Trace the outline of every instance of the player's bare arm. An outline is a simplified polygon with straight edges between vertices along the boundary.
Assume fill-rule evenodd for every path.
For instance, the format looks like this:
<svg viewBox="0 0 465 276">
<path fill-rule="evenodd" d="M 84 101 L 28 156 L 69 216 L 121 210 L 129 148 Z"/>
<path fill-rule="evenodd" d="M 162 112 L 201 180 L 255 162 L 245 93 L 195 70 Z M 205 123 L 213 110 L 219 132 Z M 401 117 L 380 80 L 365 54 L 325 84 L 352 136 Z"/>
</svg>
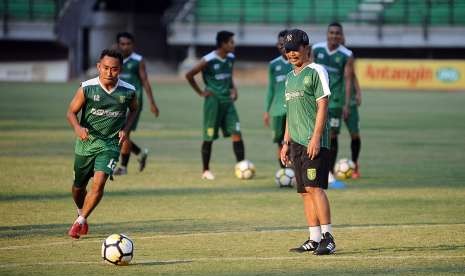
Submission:
<svg viewBox="0 0 465 276">
<path fill-rule="evenodd" d="M 236 101 L 238 98 L 238 92 L 233 80 L 231 80 L 231 84 L 232 86 L 230 90 L 231 99 L 234 101 Z"/>
<path fill-rule="evenodd" d="M 80 87 L 76 92 L 76 93 L 71 102 L 68 108 L 67 115 L 67 119 L 70 124 L 73 128 L 76 135 L 78 137 L 82 140 L 87 140 L 88 138 L 88 129 L 81 126 L 77 118 L 77 115 L 85 104 L 85 98 L 84 93 L 82 87 Z"/>
<path fill-rule="evenodd" d="M 148 77 L 144 60 L 143 59 L 140 63 L 139 68 L 139 77 L 143 86 L 145 92 L 147 97 L 149 100 L 151 108 L 151 112 L 157 117 L 159 116 L 159 109 L 154 99 L 153 94 L 152 88 L 148 79 Z"/>
<path fill-rule="evenodd" d="M 288 165 L 290 160 L 289 159 L 289 152 L 290 136 L 288 130 L 288 121 L 286 117 L 286 122 L 284 138 L 284 143 L 281 150 L 280 154 L 280 158 L 283 165 Z"/>
<path fill-rule="evenodd" d="M 343 109 L 343 116 L 344 120 L 347 120 L 349 113 L 350 94 L 351 94 L 352 81 L 354 74 L 354 58 L 350 57 L 347 62 L 344 68 L 344 72 L 345 92 L 345 103 Z"/>
<path fill-rule="evenodd" d="M 315 127 L 307 148 L 307 153 L 311 160 L 312 160 L 319 154 L 320 150 L 320 142 L 325 126 L 326 119 L 327 115 L 328 101 L 328 97 L 323 97 L 317 101 L 317 111 L 315 123 Z"/>
<path fill-rule="evenodd" d="M 362 102 L 362 95 L 361 90 L 358 79 L 354 71 L 353 80 L 356 93 L 355 95 L 356 101 L 358 106 L 360 106 Z"/>
<path fill-rule="evenodd" d="M 119 144 L 122 144 L 127 138 L 127 134 L 130 132 L 132 124 L 133 124 L 135 119 L 136 119 L 138 107 L 137 99 L 138 98 L 134 97 L 131 102 L 129 106 L 129 111 L 128 113 L 126 122 L 122 130 L 119 131 Z"/>
<path fill-rule="evenodd" d="M 202 59 L 189 71 L 187 72 L 185 76 L 191 86 L 198 95 L 202 97 L 206 97 L 211 96 L 211 92 L 209 92 L 200 88 L 195 79 L 195 75 L 196 75 L 206 68 L 207 64 L 207 62 L 203 59 Z"/>
</svg>

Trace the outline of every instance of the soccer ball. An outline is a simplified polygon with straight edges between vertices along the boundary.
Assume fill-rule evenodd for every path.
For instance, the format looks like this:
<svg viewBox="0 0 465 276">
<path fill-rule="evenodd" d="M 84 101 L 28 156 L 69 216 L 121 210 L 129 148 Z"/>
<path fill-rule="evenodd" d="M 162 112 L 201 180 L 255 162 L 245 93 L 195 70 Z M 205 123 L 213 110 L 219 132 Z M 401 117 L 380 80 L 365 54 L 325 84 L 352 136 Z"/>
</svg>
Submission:
<svg viewBox="0 0 465 276">
<path fill-rule="evenodd" d="M 341 158 L 343 159 L 338 160 L 334 168 L 335 176 L 340 179 L 347 179 L 351 177 L 356 167 L 354 162 L 353 161 L 346 158 Z"/>
<path fill-rule="evenodd" d="M 280 168 L 275 174 L 275 183 L 280 187 L 293 187 L 296 181 L 295 176 L 295 174 L 293 170 L 289 168 Z"/>
<path fill-rule="evenodd" d="M 247 160 L 245 160 L 238 162 L 235 166 L 235 174 L 237 178 L 242 179 L 250 179 L 254 177 L 255 173 L 256 170 L 254 165 L 251 161 Z"/>
<path fill-rule="evenodd" d="M 128 265 L 131 261 L 133 257 L 134 247 L 133 242 L 130 238 L 123 234 L 112 234 L 103 241 L 102 247 L 101 254 L 104 261 L 109 264 L 120 265 Z"/>
</svg>

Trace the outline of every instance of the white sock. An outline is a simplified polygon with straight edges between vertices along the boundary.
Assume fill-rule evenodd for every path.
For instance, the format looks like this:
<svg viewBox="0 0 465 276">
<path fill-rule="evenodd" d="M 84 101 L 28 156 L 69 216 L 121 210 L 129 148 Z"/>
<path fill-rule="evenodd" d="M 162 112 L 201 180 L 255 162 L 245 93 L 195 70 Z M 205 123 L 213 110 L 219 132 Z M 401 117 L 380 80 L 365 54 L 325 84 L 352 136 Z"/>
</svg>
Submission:
<svg viewBox="0 0 465 276">
<path fill-rule="evenodd" d="M 321 240 L 321 230 L 320 226 L 311 226 L 310 228 L 309 226 L 310 239 L 316 242 L 320 242 Z"/>
<path fill-rule="evenodd" d="M 84 218 L 84 217 L 80 215 L 76 220 L 76 222 L 77 222 L 82 225 L 86 223 L 86 218 Z"/>
<path fill-rule="evenodd" d="M 78 216 L 81 216 L 82 214 L 82 209 L 77 208 L 79 209 L 77 209 Z"/>
<path fill-rule="evenodd" d="M 321 225 L 321 233 L 323 233 L 330 232 L 328 233 L 332 234 L 332 226 L 331 224 L 327 224 L 325 225 Z"/>
</svg>

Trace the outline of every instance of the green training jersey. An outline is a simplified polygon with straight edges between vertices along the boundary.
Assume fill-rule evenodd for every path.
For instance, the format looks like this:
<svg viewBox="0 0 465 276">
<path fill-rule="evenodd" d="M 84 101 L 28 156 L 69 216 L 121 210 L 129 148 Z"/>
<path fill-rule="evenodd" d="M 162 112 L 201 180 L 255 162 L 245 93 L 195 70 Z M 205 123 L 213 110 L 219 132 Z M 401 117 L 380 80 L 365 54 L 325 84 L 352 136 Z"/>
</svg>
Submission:
<svg viewBox="0 0 465 276">
<path fill-rule="evenodd" d="M 230 90 L 233 86 L 232 79 L 233 65 L 235 57 L 232 53 L 228 53 L 226 57 L 223 59 L 217 55 L 216 51 L 213 51 L 206 55 L 202 58 L 207 62 L 207 65 L 202 72 L 203 80 L 206 86 L 205 89 L 210 92 L 221 102 L 232 102 L 230 95 Z"/>
<path fill-rule="evenodd" d="M 317 101 L 325 97 L 329 97 L 331 94 L 328 83 L 328 76 L 326 71 L 322 66 L 312 63 L 308 65 L 297 75 L 292 71 L 288 73 L 286 83 L 285 96 L 287 108 L 287 119 L 289 135 L 293 141 L 307 147 L 314 131 L 317 111 Z M 325 121 L 325 128 L 322 135 L 320 143 L 321 147 L 329 148 L 329 126 Z"/>
<path fill-rule="evenodd" d="M 268 68 L 268 92 L 265 99 L 265 111 L 268 112 L 272 116 L 282 116 L 286 114 L 286 110 L 284 93 L 285 89 L 285 82 L 287 74 L 292 70 L 292 65 L 285 59 L 281 55 L 271 61 Z"/>
<path fill-rule="evenodd" d="M 323 65 L 328 73 L 329 77 L 329 86 L 332 94 L 330 99 L 329 108 L 343 108 L 345 101 L 345 91 L 344 72 L 345 66 L 349 59 L 353 55 L 351 51 L 342 45 L 341 45 L 336 49 L 332 51 L 329 50 L 326 42 L 320 42 L 312 46 L 313 62 Z"/>
<path fill-rule="evenodd" d="M 141 92 L 142 90 L 142 83 L 139 76 L 139 70 L 140 64 L 142 60 L 142 56 L 135 53 L 132 53 L 132 54 L 123 60 L 123 63 L 122 70 L 119 76 L 120 79 L 128 83 L 133 85 L 135 87 L 136 91 Z"/>
<path fill-rule="evenodd" d="M 79 155 L 88 156 L 104 151 L 119 151 L 119 140 L 118 133 L 123 127 L 126 121 L 126 115 L 131 102 L 135 95 L 135 90 L 134 86 L 123 81 L 119 80 L 117 84 L 112 90 L 108 91 L 101 85 L 98 77 L 86 81 L 81 84 L 85 99 L 85 103 L 81 111 L 80 125 L 88 129 L 89 133 L 88 139 L 84 141 L 77 138 L 75 146 L 75 153 Z"/>
</svg>

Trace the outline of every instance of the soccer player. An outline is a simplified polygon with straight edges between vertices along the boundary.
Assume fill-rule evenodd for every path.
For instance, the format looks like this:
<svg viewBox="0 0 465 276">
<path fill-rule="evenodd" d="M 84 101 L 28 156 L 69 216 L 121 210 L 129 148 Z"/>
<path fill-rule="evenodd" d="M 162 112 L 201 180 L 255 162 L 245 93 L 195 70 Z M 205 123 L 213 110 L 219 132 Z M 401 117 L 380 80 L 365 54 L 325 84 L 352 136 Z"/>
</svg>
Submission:
<svg viewBox="0 0 465 276">
<path fill-rule="evenodd" d="M 137 101 L 134 86 L 118 79 L 123 61 L 123 57 L 118 51 L 105 49 L 101 53 L 97 68 L 99 73 L 98 77 L 83 82 L 77 91 L 69 106 L 67 113 L 67 118 L 77 137 L 75 145 L 74 178 L 72 189 L 73 198 L 77 207 L 78 217 L 68 232 L 69 236 L 76 239 L 88 232 L 87 219 L 102 198 L 106 181 L 113 171 L 119 156 L 120 146 L 126 139 L 137 114 Z M 86 187 L 91 176 L 94 184 L 88 193 Z M 79 121 L 77 115 L 81 111 L 81 117 Z"/>
<path fill-rule="evenodd" d="M 219 31 L 216 36 L 216 49 L 203 57 L 190 71 L 186 73 L 186 78 L 193 89 L 199 96 L 204 97 L 203 120 L 203 142 L 201 147 L 201 151 L 203 167 L 202 179 L 212 180 L 215 178 L 209 167 L 212 145 L 213 141 L 218 138 L 218 131 L 221 127 L 224 137 L 232 136 L 233 149 L 237 162 L 244 160 L 244 145 L 241 134 L 239 119 L 234 103 L 238 96 L 237 90 L 233 81 L 233 64 L 235 58 L 233 54 L 235 46 L 233 37 L 234 33 L 227 31 Z M 201 90 L 194 77 L 201 71 L 205 88 Z"/>
<path fill-rule="evenodd" d="M 287 76 L 285 92 L 287 111 L 287 118 L 284 142 L 280 156 L 283 164 L 293 164 L 297 183 L 297 191 L 303 198 L 304 212 L 309 228 L 310 238 L 298 247 L 289 250 L 295 252 L 307 252 L 312 251 L 316 255 L 324 255 L 334 253 L 336 246 L 332 233 L 330 210 L 330 205 L 325 190 L 328 186 L 329 162 L 330 155 L 329 148 L 329 129 L 327 123 L 328 103 L 330 94 L 327 71 L 322 66 L 311 62 L 309 56 L 309 38 L 305 32 L 297 28 L 288 32 L 285 43 L 286 56 L 294 68 Z"/>
<path fill-rule="evenodd" d="M 283 30 L 278 35 L 278 40 L 276 45 L 281 55 L 270 62 L 268 69 L 268 92 L 265 99 L 265 111 L 263 116 L 263 120 L 266 127 L 270 127 L 270 115 L 273 134 L 273 142 L 278 144 L 277 158 L 281 168 L 285 167 L 280 160 L 280 153 L 284 136 L 286 117 L 286 107 L 284 101 L 284 95 L 286 75 L 292 70 L 292 65 L 288 62 L 284 48 L 284 40 L 288 30 Z"/>
<path fill-rule="evenodd" d="M 124 58 L 123 63 L 122 71 L 119 78 L 135 86 L 139 109 L 134 123 L 130 131 L 135 131 L 137 128 L 138 123 L 143 106 L 143 95 L 142 90 L 144 90 L 149 101 L 151 111 L 157 118 L 159 115 L 159 110 L 153 96 L 152 89 L 147 75 L 145 63 L 142 56 L 133 51 L 135 39 L 132 34 L 125 32 L 117 33 L 116 40 L 118 49 L 122 52 Z M 143 150 L 130 139 L 130 132 L 128 134 L 128 139 L 123 144 L 121 148 L 121 163 L 119 167 L 115 169 L 114 175 L 123 175 L 127 174 L 127 166 L 129 162 L 131 152 L 137 156 L 139 156 L 138 160 L 139 164 L 139 171 L 141 171 L 145 168 L 148 152 L 147 148 Z"/>
<path fill-rule="evenodd" d="M 362 99 L 361 89 L 356 75 L 354 70 L 353 74 L 351 92 L 349 107 L 350 111 L 347 120 L 344 121 L 349 132 L 351 139 L 351 154 L 352 160 L 356 166 L 354 171 L 351 178 L 356 179 L 360 178 L 360 173 L 358 159 L 361 149 L 361 142 L 359 122 L 359 116 L 358 107 L 361 105 Z M 343 35 L 342 38 L 341 44 L 345 46 L 345 38 Z"/>
<path fill-rule="evenodd" d="M 329 84 L 332 95 L 329 104 L 329 113 L 330 135 L 331 149 L 330 170 L 333 170 L 337 158 L 338 148 L 338 136 L 340 132 L 341 120 L 347 120 L 350 111 L 349 107 L 354 67 L 354 61 L 352 52 L 341 44 L 343 33 L 343 29 L 341 24 L 335 22 L 328 25 L 327 34 L 327 41 L 318 43 L 313 45 L 311 56 L 313 62 L 324 66 L 329 75 Z M 333 173 L 329 175 L 330 182 L 334 181 Z"/>
</svg>

